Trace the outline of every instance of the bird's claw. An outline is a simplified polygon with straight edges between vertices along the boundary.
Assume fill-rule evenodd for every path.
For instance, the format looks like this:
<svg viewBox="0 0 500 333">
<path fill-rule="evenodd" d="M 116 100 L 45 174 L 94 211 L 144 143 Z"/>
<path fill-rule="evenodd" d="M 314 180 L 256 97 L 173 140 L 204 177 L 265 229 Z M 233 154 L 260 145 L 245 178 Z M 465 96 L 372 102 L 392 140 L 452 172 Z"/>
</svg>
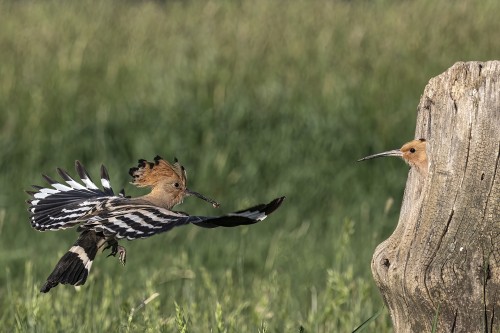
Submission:
<svg viewBox="0 0 500 333">
<path fill-rule="evenodd" d="M 108 243 L 108 244 L 104 249 L 103 247 L 103 251 L 109 248 L 111 248 L 111 252 L 107 257 L 113 256 L 115 258 L 118 253 L 118 258 L 124 267 L 126 263 L 126 250 L 125 248 L 121 246 L 116 242 L 117 243 Z"/>
</svg>

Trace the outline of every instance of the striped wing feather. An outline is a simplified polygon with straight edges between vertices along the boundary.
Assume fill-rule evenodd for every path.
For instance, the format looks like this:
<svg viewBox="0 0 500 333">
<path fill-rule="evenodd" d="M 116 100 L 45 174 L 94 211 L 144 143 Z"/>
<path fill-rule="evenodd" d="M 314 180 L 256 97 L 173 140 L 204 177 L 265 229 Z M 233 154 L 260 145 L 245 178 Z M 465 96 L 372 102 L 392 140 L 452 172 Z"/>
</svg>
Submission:
<svg viewBox="0 0 500 333">
<path fill-rule="evenodd" d="M 65 184 L 57 181 L 45 175 L 42 176 L 48 183 L 50 187 L 34 186 L 35 191 L 27 191 L 33 198 L 27 201 L 32 227 L 39 231 L 54 230 L 69 228 L 81 222 L 81 218 L 87 215 L 92 209 L 115 196 L 110 184 L 108 172 L 104 166 L 101 167 L 101 179 L 102 189 L 99 189 L 90 177 L 83 165 L 79 161 L 75 161 L 75 168 L 80 178 L 82 183 L 77 182 L 65 171 L 59 168 L 57 170 Z"/>
<path fill-rule="evenodd" d="M 262 204 L 243 210 L 225 215 L 212 217 L 202 216 L 190 216 L 150 205 L 125 204 L 127 200 L 111 200 L 104 204 L 105 208 L 92 217 L 86 222 L 79 226 L 78 231 L 93 230 L 99 233 L 102 232 L 105 236 L 120 239 L 124 238 L 131 240 L 150 237 L 156 234 L 166 232 L 175 227 L 188 224 L 193 224 L 197 226 L 205 228 L 226 227 L 233 227 L 253 224 L 263 220 L 270 214 L 280 206 L 285 197 L 281 197 L 274 200 L 267 204 Z"/>
</svg>

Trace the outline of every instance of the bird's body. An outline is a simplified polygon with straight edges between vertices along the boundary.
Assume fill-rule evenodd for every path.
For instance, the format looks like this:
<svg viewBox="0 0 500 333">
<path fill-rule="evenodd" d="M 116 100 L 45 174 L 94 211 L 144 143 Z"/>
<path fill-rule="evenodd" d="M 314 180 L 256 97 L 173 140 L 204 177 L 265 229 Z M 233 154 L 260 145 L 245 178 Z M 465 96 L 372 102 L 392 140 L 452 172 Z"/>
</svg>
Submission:
<svg viewBox="0 0 500 333">
<path fill-rule="evenodd" d="M 111 248 L 111 255 L 118 255 L 121 262 L 125 265 L 126 251 L 117 241 L 124 238 L 130 240 L 149 237 L 156 234 L 168 231 L 177 226 L 192 224 L 203 228 L 230 227 L 252 224 L 261 221 L 281 205 L 284 197 L 278 198 L 270 202 L 237 212 L 217 217 L 193 216 L 170 210 L 187 196 L 193 195 L 211 203 L 215 207 L 219 207 L 218 203 L 186 188 L 186 171 L 177 161 L 172 165 L 157 156 L 152 163 L 140 159 L 138 167 L 130 169 L 129 173 L 133 178 L 132 184 L 141 187 L 151 187 L 151 192 L 141 197 L 135 198 L 126 197 L 123 192 L 117 195 L 112 190 L 106 168 L 101 166 L 101 190 L 95 185 L 81 163 L 76 161 L 76 169 L 82 181 L 83 185 L 71 178 L 68 173 L 61 169 L 56 169 L 66 184 L 58 182 L 44 175 L 51 187 L 34 186 L 35 190 L 27 192 L 34 198 L 28 201 L 32 227 L 40 231 L 65 229 L 78 226 L 77 230 L 80 234 L 78 240 L 60 260 L 42 288 L 41 292 L 47 292 L 60 283 L 64 284 L 81 285 L 85 283 L 94 258 L 100 248 Z"/>
<path fill-rule="evenodd" d="M 399 149 L 392 150 L 368 156 L 358 160 L 357 162 L 380 157 L 393 156 L 400 157 L 407 163 L 412 167 L 415 167 L 421 174 L 426 175 L 428 168 L 428 162 L 426 150 L 426 139 L 417 139 L 406 143 Z"/>
</svg>

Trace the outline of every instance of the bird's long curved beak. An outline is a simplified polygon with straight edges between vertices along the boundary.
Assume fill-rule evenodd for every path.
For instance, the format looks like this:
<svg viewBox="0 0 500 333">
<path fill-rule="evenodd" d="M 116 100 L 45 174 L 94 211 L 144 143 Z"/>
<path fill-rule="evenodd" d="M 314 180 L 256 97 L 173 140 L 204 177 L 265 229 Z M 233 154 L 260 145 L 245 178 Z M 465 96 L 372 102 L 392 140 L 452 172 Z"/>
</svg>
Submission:
<svg viewBox="0 0 500 333">
<path fill-rule="evenodd" d="M 396 150 L 392 150 L 376 154 L 365 157 L 358 160 L 358 162 L 370 159 L 381 157 L 391 156 L 402 157 L 403 155 L 403 153 L 398 149 L 394 149 Z"/>
<path fill-rule="evenodd" d="M 188 195 L 192 195 L 197 197 L 212 204 L 213 207 L 216 208 L 220 206 L 221 205 L 217 202 L 213 200 L 208 198 L 197 192 L 186 189 L 185 192 Z"/>
</svg>

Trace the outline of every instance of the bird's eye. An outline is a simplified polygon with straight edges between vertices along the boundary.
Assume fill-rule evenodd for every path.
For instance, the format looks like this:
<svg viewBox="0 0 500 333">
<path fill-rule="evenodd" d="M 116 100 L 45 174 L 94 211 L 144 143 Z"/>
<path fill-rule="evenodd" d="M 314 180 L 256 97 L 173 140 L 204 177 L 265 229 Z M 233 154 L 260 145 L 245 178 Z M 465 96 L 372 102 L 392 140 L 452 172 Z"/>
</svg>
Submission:
<svg viewBox="0 0 500 333">
<path fill-rule="evenodd" d="M 413 153 L 417 152 L 416 151 L 416 149 L 414 148 L 410 148 L 410 152 Z"/>
<path fill-rule="evenodd" d="M 180 186 L 179 183 L 174 183 L 174 187 L 178 188 Z"/>
</svg>

